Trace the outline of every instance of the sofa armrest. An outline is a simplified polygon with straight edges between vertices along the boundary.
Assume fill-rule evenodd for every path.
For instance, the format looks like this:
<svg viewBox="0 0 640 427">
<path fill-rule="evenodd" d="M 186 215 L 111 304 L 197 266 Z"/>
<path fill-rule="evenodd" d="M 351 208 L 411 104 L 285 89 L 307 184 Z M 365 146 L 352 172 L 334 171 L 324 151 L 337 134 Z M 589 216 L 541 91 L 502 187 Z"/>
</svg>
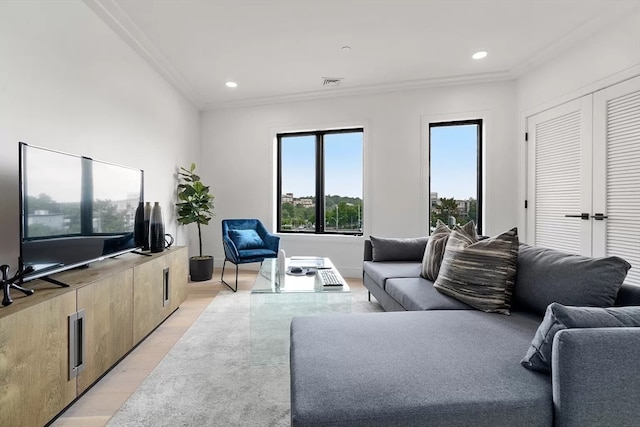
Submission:
<svg viewBox="0 0 640 427">
<path fill-rule="evenodd" d="M 640 286 L 629 285 L 624 283 L 619 290 L 617 296 L 615 304 L 617 306 L 640 306 Z"/>
<path fill-rule="evenodd" d="M 552 358 L 552 373 L 554 416 L 554 425 L 559 427 L 578 426 L 627 426 L 636 425 L 640 416 L 640 339 L 640 328 L 614 328 L 567 329 L 558 332 L 554 338 Z"/>
<path fill-rule="evenodd" d="M 363 261 L 373 261 L 372 245 L 371 241 L 369 239 L 365 239 L 364 242 L 364 252 Z"/>
<path fill-rule="evenodd" d="M 273 252 L 278 252 L 279 248 L 280 237 L 276 235 L 267 232 L 263 237 L 263 240 L 268 249 L 275 251 Z"/>
</svg>

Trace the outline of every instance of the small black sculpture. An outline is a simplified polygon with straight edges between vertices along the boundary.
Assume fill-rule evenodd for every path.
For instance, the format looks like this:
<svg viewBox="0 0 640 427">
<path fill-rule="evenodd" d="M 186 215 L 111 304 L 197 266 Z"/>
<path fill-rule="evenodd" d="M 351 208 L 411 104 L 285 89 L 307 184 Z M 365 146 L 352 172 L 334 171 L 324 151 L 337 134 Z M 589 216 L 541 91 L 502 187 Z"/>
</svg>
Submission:
<svg viewBox="0 0 640 427">
<path fill-rule="evenodd" d="M 28 296 L 33 294 L 35 290 L 22 287 L 14 283 L 21 280 L 23 276 L 34 271 L 33 266 L 27 266 L 25 269 L 21 268 L 15 273 L 13 277 L 9 278 L 10 265 L 0 265 L 0 272 L 2 276 L 0 282 L 1 287 L 2 285 L 3 295 L 2 305 L 5 306 L 11 305 L 13 301 L 10 295 L 10 288 L 14 288 L 22 292 Z"/>
</svg>

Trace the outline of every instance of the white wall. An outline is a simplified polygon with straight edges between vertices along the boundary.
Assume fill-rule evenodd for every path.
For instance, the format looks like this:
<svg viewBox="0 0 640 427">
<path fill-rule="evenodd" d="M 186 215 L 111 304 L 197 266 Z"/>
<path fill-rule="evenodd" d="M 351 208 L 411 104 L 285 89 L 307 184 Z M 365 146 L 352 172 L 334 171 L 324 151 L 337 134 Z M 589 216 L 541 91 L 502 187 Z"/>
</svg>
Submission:
<svg viewBox="0 0 640 427">
<path fill-rule="evenodd" d="M 216 217 L 206 233 L 205 251 L 215 256 L 217 266 L 224 258 L 221 240 L 220 220 L 227 218 L 259 218 L 273 231 L 275 222 L 274 189 L 274 136 L 277 131 L 315 129 L 327 127 L 360 125 L 365 127 L 365 191 L 364 236 L 410 237 L 424 234 L 423 192 L 429 191 L 422 184 L 423 142 L 421 120 L 437 115 L 466 116 L 471 112 L 481 114 L 486 118 L 485 165 L 486 181 L 484 233 L 495 234 L 515 226 L 517 219 L 517 148 L 515 143 L 517 115 L 514 82 L 502 82 L 394 92 L 205 112 L 202 116 L 202 176 L 205 183 L 210 184 L 215 195 Z M 281 246 L 288 254 L 329 256 L 345 276 L 356 277 L 361 274 L 363 238 L 347 236 L 300 236 L 282 235 Z"/>
<path fill-rule="evenodd" d="M 81 1 L 24 1 L 2 0 L 0 4 L 0 201 L 0 262 L 16 267 L 19 250 L 18 181 L 18 145 L 19 141 L 143 169 L 145 173 L 145 200 L 162 202 L 167 232 L 179 235 L 178 243 L 185 244 L 188 240 L 185 230 L 177 230 L 174 209 L 176 181 L 174 176 L 178 165 L 188 165 L 199 153 L 199 112 L 126 44 Z"/>
</svg>

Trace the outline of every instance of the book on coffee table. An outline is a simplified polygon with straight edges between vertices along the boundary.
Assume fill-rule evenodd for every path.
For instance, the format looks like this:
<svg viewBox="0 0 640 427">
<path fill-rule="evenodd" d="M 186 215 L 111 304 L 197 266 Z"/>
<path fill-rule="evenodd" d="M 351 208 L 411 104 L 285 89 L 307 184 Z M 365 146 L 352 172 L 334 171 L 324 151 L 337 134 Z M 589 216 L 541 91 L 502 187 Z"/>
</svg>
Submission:
<svg viewBox="0 0 640 427">
<path fill-rule="evenodd" d="M 325 268 L 324 262 L 324 258 L 320 257 L 301 256 L 290 257 L 288 267 L 313 268 Z"/>
</svg>

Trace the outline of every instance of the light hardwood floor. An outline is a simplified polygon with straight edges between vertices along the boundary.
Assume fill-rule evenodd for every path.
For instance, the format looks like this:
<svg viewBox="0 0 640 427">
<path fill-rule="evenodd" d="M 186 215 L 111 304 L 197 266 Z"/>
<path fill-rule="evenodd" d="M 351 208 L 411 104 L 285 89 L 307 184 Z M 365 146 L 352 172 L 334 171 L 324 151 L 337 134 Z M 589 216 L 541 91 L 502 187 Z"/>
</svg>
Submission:
<svg viewBox="0 0 640 427">
<path fill-rule="evenodd" d="M 164 322 L 90 389 L 70 406 L 50 426 L 55 427 L 101 427 L 106 425 L 112 417 L 127 400 L 185 332 L 194 322 L 220 291 L 228 289 L 220 280 L 220 270 L 216 269 L 211 281 L 187 283 L 188 293 L 186 301 Z M 250 289 L 256 276 L 257 271 L 239 270 L 238 289 Z M 362 279 L 346 279 L 352 289 L 362 286 Z M 226 271 L 225 279 L 233 281 L 235 273 L 233 267 Z"/>
</svg>

